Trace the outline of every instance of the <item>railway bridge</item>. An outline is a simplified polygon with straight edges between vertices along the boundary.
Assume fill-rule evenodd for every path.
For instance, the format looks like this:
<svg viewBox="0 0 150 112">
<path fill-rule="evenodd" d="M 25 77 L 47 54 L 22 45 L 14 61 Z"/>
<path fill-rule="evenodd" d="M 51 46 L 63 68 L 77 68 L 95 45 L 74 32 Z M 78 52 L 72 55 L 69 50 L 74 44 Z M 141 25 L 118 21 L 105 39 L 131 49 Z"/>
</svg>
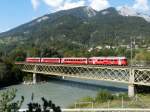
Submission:
<svg viewBox="0 0 150 112">
<path fill-rule="evenodd" d="M 150 67 L 138 67 L 112 66 L 107 66 L 89 65 L 78 65 L 54 64 L 50 64 L 32 63 L 16 63 L 16 65 L 21 71 L 26 72 L 33 73 L 33 83 L 36 83 L 36 74 L 40 74 L 51 75 L 60 76 L 65 77 L 63 76 L 70 77 L 80 78 L 87 79 L 96 80 L 111 81 L 115 82 L 124 83 L 128 84 L 128 93 L 129 97 L 133 97 L 135 93 L 135 85 L 139 85 L 150 86 Z"/>
</svg>

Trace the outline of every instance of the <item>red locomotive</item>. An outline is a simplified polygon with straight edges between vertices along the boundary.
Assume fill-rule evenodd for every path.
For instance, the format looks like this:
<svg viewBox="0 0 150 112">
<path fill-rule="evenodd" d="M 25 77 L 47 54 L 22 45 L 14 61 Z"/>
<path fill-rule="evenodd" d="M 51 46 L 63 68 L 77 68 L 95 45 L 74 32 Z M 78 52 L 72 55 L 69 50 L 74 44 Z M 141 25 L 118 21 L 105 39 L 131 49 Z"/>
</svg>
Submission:
<svg viewBox="0 0 150 112">
<path fill-rule="evenodd" d="M 33 57 L 28 57 L 27 59 L 26 57 L 26 62 L 29 63 L 41 63 L 56 64 L 77 64 L 88 65 L 86 64 L 93 65 L 111 65 L 122 66 L 126 66 L 127 64 L 127 58 L 125 57 L 92 57 L 88 58 L 82 57 L 83 58 L 79 57 L 74 57 L 58 58 L 43 58 L 35 57 L 37 58 Z"/>
</svg>

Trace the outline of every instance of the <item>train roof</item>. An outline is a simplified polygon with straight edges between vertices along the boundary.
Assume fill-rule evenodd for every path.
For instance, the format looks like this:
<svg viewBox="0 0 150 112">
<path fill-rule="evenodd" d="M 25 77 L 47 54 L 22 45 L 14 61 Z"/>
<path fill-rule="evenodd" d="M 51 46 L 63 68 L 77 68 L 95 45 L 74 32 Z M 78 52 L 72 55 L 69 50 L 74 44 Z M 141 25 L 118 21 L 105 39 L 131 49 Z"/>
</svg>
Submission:
<svg viewBox="0 0 150 112">
<path fill-rule="evenodd" d="M 40 59 L 61 59 L 59 58 L 55 57 L 57 58 L 53 57 L 43 57 Z"/>
<path fill-rule="evenodd" d="M 88 59 L 126 59 L 126 57 L 91 57 Z"/>
<path fill-rule="evenodd" d="M 62 59 L 88 59 L 85 57 L 65 57 Z"/>
</svg>

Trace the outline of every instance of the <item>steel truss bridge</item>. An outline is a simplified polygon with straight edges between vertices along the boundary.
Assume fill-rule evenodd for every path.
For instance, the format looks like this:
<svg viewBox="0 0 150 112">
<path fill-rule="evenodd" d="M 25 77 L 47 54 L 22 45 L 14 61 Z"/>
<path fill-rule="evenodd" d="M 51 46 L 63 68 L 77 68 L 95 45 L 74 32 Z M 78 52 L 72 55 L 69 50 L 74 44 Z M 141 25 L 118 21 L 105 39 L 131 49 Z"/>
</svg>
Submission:
<svg viewBox="0 0 150 112">
<path fill-rule="evenodd" d="M 74 65 L 56 64 L 45 64 L 27 63 L 17 63 L 19 64 L 15 64 L 20 68 L 21 71 L 26 72 L 33 73 L 33 83 L 36 83 L 36 74 L 40 74 L 51 75 L 60 76 L 64 77 L 64 76 L 68 77 L 72 77 L 79 78 L 96 80 L 111 81 L 116 82 L 125 83 L 129 85 L 128 88 L 128 92 L 129 96 L 134 96 L 134 85 L 139 85 L 150 86 L 150 67 L 134 67 L 116 66 L 106 66 L 88 65 Z"/>
</svg>

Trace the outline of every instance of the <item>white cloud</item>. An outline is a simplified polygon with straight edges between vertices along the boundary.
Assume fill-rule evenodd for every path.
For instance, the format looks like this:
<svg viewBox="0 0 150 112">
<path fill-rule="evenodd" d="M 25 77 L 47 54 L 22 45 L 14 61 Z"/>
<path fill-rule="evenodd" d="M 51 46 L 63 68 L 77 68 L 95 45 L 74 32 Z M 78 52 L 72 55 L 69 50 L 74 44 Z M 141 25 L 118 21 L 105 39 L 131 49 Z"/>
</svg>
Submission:
<svg viewBox="0 0 150 112">
<path fill-rule="evenodd" d="M 62 6 L 62 5 L 64 1 L 65 0 L 43 0 L 45 3 L 46 4 L 51 7 L 56 8 Z"/>
<path fill-rule="evenodd" d="M 72 2 L 69 0 L 68 0 L 64 2 L 63 6 L 59 7 L 58 11 L 59 10 L 65 10 L 77 7 L 82 6 L 86 5 L 85 4 L 85 1 Z"/>
<path fill-rule="evenodd" d="M 40 3 L 39 1 L 42 1 L 47 5 L 54 11 L 63 10 L 69 9 L 81 6 L 84 6 L 88 4 L 86 3 L 90 3 L 88 5 L 94 9 L 99 11 L 100 10 L 104 9 L 110 6 L 109 2 L 107 1 L 109 0 L 77 0 L 79 1 L 72 0 L 31 0 L 31 2 L 33 6 L 34 9 L 36 10 L 38 7 Z"/>
<path fill-rule="evenodd" d="M 11 30 L 13 28 L 2 28 L 4 29 L 0 29 L 0 33 L 1 33 Z"/>
<path fill-rule="evenodd" d="M 133 6 L 134 9 L 142 11 L 148 11 L 149 10 L 148 1 L 149 0 L 135 0 L 135 4 Z"/>
<path fill-rule="evenodd" d="M 36 10 L 38 8 L 39 4 L 39 0 L 31 0 L 32 5 L 34 10 Z"/>
<path fill-rule="evenodd" d="M 110 5 L 108 1 L 109 0 L 89 0 L 90 6 L 91 7 L 96 10 L 99 11 L 109 7 Z"/>
</svg>

